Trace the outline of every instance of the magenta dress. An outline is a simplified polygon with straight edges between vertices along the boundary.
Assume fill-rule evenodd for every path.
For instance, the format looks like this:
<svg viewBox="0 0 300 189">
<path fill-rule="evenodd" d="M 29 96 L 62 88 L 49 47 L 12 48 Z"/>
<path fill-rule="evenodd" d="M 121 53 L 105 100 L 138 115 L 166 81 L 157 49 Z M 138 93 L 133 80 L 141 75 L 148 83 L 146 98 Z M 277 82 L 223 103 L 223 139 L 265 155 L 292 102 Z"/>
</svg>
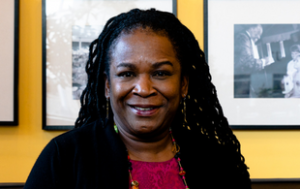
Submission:
<svg viewBox="0 0 300 189">
<path fill-rule="evenodd" d="M 179 166 L 175 158 L 173 158 L 169 160 L 164 162 L 146 162 L 131 160 L 130 161 L 132 164 L 132 176 L 133 180 L 135 180 L 139 182 L 139 189 L 185 189 L 185 186 L 182 179 L 179 174 Z M 131 185 L 129 185 L 129 188 L 131 189 Z"/>
</svg>

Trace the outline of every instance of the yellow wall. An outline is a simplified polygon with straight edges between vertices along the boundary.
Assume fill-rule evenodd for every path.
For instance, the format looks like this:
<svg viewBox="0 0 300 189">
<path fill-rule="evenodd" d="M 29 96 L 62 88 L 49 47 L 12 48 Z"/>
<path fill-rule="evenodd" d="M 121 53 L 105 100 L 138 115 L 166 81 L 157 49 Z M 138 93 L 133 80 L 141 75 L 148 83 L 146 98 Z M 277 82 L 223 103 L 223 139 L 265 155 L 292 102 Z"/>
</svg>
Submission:
<svg viewBox="0 0 300 189">
<path fill-rule="evenodd" d="M 41 109 L 42 92 L 41 73 L 42 56 L 41 47 L 41 0 L 20 0 L 20 55 L 19 70 L 20 82 L 19 86 L 20 114 L 19 126 L 15 127 L 0 127 L 0 182 L 25 182 L 31 168 L 40 152 L 50 139 L 63 132 L 55 131 L 45 131 L 41 129 Z M 246 162 L 250 169 L 251 178 L 300 178 L 300 131 L 234 131 L 242 145 L 242 152 L 246 158 Z M 201 46 L 203 48 L 203 29 L 202 0 L 178 0 L 178 13 L 179 19 L 193 31 Z"/>
</svg>

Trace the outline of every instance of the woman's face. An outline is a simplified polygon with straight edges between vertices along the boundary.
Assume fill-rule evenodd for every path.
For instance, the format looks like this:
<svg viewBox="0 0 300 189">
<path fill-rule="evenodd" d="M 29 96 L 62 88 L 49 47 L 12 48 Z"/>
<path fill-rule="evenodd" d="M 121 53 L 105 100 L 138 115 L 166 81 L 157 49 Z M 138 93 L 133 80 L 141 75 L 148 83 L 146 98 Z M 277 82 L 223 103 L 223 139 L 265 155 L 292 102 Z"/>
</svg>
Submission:
<svg viewBox="0 0 300 189">
<path fill-rule="evenodd" d="M 169 128 L 178 108 L 181 98 L 187 94 L 188 83 L 186 78 L 181 79 L 181 67 L 179 61 L 177 60 L 176 53 L 171 43 L 167 37 L 151 32 L 137 29 L 129 34 L 122 34 L 111 51 L 110 76 L 110 83 L 106 78 L 105 87 L 105 95 L 110 98 L 111 107 L 114 114 L 114 122 L 118 125 L 119 129 L 134 135 L 155 133 L 160 131 L 162 132 Z"/>
</svg>

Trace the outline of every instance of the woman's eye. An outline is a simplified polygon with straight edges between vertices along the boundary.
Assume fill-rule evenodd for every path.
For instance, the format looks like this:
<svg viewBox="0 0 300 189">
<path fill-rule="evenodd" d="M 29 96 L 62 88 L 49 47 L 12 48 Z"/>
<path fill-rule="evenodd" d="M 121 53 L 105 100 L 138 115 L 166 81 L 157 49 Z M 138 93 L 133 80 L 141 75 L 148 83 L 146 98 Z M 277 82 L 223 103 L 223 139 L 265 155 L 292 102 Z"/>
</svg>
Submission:
<svg viewBox="0 0 300 189">
<path fill-rule="evenodd" d="M 123 72 L 117 75 L 120 77 L 130 77 L 134 76 L 134 73 L 132 72 Z"/>
<path fill-rule="evenodd" d="M 153 75 L 155 76 L 162 77 L 171 75 L 169 72 L 165 71 L 156 71 L 156 73 L 155 71 Z"/>
</svg>

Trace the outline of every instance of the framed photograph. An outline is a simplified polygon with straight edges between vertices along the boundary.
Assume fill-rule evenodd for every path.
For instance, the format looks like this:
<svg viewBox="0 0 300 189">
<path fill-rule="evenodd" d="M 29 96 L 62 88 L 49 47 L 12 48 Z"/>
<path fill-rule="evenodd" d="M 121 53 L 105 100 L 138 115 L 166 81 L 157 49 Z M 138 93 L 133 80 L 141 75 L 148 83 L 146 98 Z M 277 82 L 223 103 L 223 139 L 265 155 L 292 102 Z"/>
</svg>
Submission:
<svg viewBox="0 0 300 189">
<path fill-rule="evenodd" d="M 10 126 L 11 125 L 18 125 L 18 60 L 19 36 L 19 0 L 7 0 L 1 1 L 0 12 L 1 12 L 0 23 L 1 24 L 0 31 L 0 69 L 0 87 L 1 91 L 0 96 L 0 125 Z"/>
<path fill-rule="evenodd" d="M 264 0 L 205 0 L 205 52 L 212 76 L 212 81 L 216 87 L 219 99 L 224 111 L 224 113 L 233 129 L 300 129 L 300 123 L 300 20 L 299 1 L 293 0 L 280 0 L 276 1 Z"/>
<path fill-rule="evenodd" d="M 80 105 L 79 99 L 82 92 L 86 85 L 87 79 L 85 68 L 88 56 L 88 48 L 91 42 L 98 37 L 107 20 L 112 17 L 117 15 L 122 12 L 127 12 L 134 8 L 146 9 L 153 8 L 158 10 L 171 12 L 176 15 L 177 9 L 176 0 L 66 0 L 42 0 L 43 21 L 42 25 L 43 29 L 43 122 L 43 129 L 50 130 L 63 130 L 72 129 L 79 113 Z"/>
</svg>

